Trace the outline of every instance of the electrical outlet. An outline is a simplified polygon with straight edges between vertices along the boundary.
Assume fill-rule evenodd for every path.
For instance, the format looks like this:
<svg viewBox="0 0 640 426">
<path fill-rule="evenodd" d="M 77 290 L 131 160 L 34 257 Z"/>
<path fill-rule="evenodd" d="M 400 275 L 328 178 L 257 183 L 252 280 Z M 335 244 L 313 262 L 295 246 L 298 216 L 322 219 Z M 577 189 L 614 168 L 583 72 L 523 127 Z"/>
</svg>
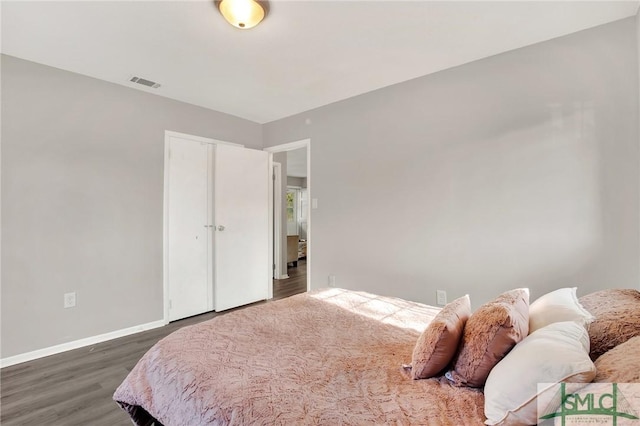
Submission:
<svg viewBox="0 0 640 426">
<path fill-rule="evenodd" d="M 335 287 L 336 285 L 336 276 L 334 275 L 329 275 L 328 278 L 328 283 L 329 287 Z"/>
<path fill-rule="evenodd" d="M 447 295 L 445 290 L 437 290 L 436 293 L 436 299 L 437 305 L 442 306 L 446 305 L 447 303 Z"/>
<path fill-rule="evenodd" d="M 71 292 L 69 293 L 65 293 L 64 296 L 64 308 L 71 308 L 76 306 L 76 294 L 75 292 Z"/>
</svg>

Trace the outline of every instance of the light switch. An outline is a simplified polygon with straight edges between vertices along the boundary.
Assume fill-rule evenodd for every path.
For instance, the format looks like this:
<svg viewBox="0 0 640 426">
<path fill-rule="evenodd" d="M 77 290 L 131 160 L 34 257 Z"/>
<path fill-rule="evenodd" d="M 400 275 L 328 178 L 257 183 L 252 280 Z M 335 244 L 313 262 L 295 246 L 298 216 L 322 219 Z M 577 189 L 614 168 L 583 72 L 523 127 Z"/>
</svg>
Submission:
<svg viewBox="0 0 640 426">
<path fill-rule="evenodd" d="M 317 198 L 313 198 L 312 201 L 312 209 L 317 209 L 318 207 L 318 200 Z"/>
</svg>

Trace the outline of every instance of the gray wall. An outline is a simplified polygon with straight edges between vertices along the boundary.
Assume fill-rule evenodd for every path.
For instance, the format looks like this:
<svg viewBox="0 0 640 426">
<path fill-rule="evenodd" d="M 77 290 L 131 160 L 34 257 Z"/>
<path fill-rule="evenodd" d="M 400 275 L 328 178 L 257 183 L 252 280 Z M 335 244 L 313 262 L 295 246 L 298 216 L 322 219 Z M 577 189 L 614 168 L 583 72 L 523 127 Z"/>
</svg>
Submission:
<svg viewBox="0 0 640 426">
<path fill-rule="evenodd" d="M 261 126 L 248 121 L 132 89 L 3 55 L 2 60 L 2 291 L 2 358 L 9 356 L 162 319 L 162 239 L 164 130 L 171 130 L 244 144 L 249 147 L 262 148 Z M 63 293 L 77 291 L 77 307 L 63 310 Z"/>
<path fill-rule="evenodd" d="M 435 289 L 447 289 L 449 300 L 468 292 L 475 306 L 512 287 L 530 286 L 533 297 L 562 286 L 577 286 L 580 295 L 606 287 L 638 287 L 639 278 L 639 216 L 638 59 L 635 18 L 631 18 L 496 56 L 369 93 L 265 125 L 263 132 L 266 147 L 311 137 L 314 192 L 320 206 L 313 213 L 312 286 L 326 287 L 328 274 L 335 274 L 337 286 L 403 297 L 435 304 Z"/>
<path fill-rule="evenodd" d="M 514 51 L 353 98 L 263 126 L 226 115 L 128 88 L 2 55 L 2 223 L 1 358 L 162 319 L 162 205 L 164 129 L 241 143 L 254 148 L 279 144 L 311 137 L 315 197 L 320 207 L 314 211 L 313 287 L 325 287 L 329 273 L 337 275 L 337 285 L 435 303 L 435 288 L 447 289 L 450 299 L 469 291 L 475 306 L 507 288 L 530 285 L 533 297 L 553 288 L 576 284 L 581 294 L 603 287 L 638 287 L 640 175 L 638 168 L 640 16 Z M 62 294 L 77 291 L 78 307 L 64 310 Z"/>
</svg>

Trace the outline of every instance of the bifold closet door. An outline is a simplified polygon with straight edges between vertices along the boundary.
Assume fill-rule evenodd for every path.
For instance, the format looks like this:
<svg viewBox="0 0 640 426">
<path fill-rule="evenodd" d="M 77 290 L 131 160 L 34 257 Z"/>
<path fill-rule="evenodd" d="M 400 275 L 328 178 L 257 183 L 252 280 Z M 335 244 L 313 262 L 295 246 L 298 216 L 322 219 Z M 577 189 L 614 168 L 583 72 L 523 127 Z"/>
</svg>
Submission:
<svg viewBox="0 0 640 426">
<path fill-rule="evenodd" d="M 268 287 L 271 283 L 271 269 L 269 263 L 268 187 L 270 177 L 267 152 L 224 145 L 216 145 L 214 149 L 215 189 L 214 206 L 215 310 L 220 311 L 266 299 L 268 295 Z"/>
<path fill-rule="evenodd" d="M 172 137 L 169 144 L 168 180 L 168 223 L 167 232 L 169 299 L 169 320 L 172 321 L 213 310 L 213 289 L 211 265 L 212 261 L 212 214 L 210 200 L 212 191 L 211 174 L 212 161 L 210 144 Z"/>
</svg>

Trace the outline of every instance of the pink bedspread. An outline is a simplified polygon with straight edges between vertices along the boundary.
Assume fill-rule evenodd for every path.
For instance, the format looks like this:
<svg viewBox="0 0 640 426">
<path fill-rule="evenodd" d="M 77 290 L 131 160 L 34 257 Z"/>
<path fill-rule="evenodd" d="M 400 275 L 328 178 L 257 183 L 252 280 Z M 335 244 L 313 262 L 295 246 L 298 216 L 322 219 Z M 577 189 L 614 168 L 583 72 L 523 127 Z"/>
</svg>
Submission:
<svg viewBox="0 0 640 426">
<path fill-rule="evenodd" d="M 148 351 L 116 391 L 113 398 L 131 415 L 137 425 L 153 424 L 154 419 L 166 426 L 235 424 L 286 425 L 343 425 L 384 424 L 407 425 L 445 424 L 456 425 L 484 423 L 483 396 L 479 390 L 452 387 L 444 379 L 412 380 L 402 371 L 401 364 L 410 363 L 413 346 L 419 334 L 439 309 L 398 299 L 336 289 L 321 290 L 235 311 L 196 325 L 183 328 L 166 337 Z"/>
</svg>

